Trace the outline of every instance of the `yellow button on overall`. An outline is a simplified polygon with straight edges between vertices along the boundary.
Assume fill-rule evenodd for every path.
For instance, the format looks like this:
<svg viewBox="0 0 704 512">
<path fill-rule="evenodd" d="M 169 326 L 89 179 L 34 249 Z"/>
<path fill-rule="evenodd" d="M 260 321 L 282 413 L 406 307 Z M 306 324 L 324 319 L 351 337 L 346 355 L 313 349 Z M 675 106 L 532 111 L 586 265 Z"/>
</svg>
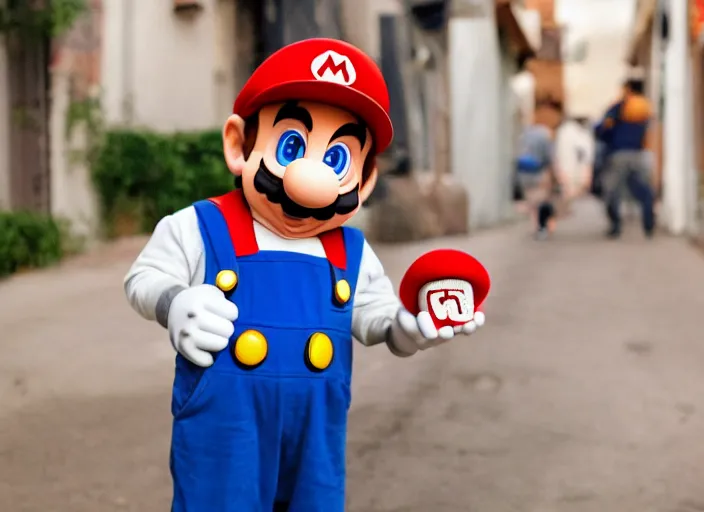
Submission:
<svg viewBox="0 0 704 512">
<path fill-rule="evenodd" d="M 335 297 L 338 303 L 342 305 L 346 304 L 350 300 L 351 296 L 351 289 L 349 283 L 344 278 L 335 284 Z"/>
<path fill-rule="evenodd" d="M 237 274 L 231 270 L 221 270 L 217 275 L 215 281 L 217 288 L 224 292 L 230 292 L 237 286 L 238 280 Z"/>
<path fill-rule="evenodd" d="M 268 346 L 267 341 L 263 334 L 255 330 L 247 330 L 238 337 L 235 343 L 233 351 L 236 360 L 246 366 L 255 366 L 259 364 L 266 358 L 268 351 Z"/>
<path fill-rule="evenodd" d="M 325 370 L 330 364 L 333 357 L 333 345 L 331 339 L 324 333 L 317 332 L 310 337 L 307 344 L 306 353 L 308 363 L 316 370 Z"/>
</svg>

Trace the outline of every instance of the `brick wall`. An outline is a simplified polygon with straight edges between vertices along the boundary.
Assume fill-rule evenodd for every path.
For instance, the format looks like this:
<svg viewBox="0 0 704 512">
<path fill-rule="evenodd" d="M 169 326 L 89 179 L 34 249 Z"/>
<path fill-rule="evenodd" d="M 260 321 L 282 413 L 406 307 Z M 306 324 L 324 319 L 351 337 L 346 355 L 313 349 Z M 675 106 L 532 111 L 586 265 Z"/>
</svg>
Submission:
<svg viewBox="0 0 704 512">
<path fill-rule="evenodd" d="M 70 95 L 72 101 L 81 101 L 95 93 L 100 84 L 101 56 L 101 48 L 103 27 L 102 18 L 102 0 L 90 0 L 89 11 L 78 19 L 70 31 L 60 38 L 53 42 L 52 51 L 51 67 L 53 71 L 67 73 L 70 77 Z"/>
<path fill-rule="evenodd" d="M 90 10 L 79 19 L 68 33 L 53 42 L 50 67 L 51 75 L 50 153 L 51 179 L 51 214 L 69 220 L 72 234 L 90 239 L 98 232 L 99 220 L 99 207 L 94 193 L 86 151 L 90 145 L 89 117 L 96 121 L 99 113 L 87 100 L 94 100 L 100 91 L 101 73 L 101 51 L 103 31 L 103 10 L 102 0 L 90 0 Z"/>
</svg>

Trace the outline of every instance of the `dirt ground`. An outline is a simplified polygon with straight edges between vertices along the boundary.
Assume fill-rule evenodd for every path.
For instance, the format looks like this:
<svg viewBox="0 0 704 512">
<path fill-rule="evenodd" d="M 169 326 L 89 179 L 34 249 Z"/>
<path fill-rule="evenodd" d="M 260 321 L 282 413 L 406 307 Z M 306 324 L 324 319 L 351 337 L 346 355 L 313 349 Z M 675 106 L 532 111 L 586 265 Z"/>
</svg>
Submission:
<svg viewBox="0 0 704 512">
<path fill-rule="evenodd" d="M 431 247 L 451 246 L 469 250 L 487 264 L 495 285 L 486 306 L 487 326 L 471 339 L 464 338 L 407 360 L 393 358 L 384 347 L 358 348 L 349 437 L 348 484 L 349 512 L 704 512 L 704 259 L 683 241 L 665 237 L 646 242 L 635 226 L 618 242 L 602 240 L 598 206 L 588 201 L 560 226 L 556 239 L 540 243 L 530 239 L 525 225 L 515 225 L 460 238 L 376 249 L 396 283 L 411 260 Z M 140 319 L 125 303 L 120 281 L 144 240 L 128 240 L 72 261 L 57 269 L 18 276 L 0 285 L 0 512 L 141 512 L 169 510 L 170 497 L 168 455 L 173 352 L 163 329 Z"/>
</svg>

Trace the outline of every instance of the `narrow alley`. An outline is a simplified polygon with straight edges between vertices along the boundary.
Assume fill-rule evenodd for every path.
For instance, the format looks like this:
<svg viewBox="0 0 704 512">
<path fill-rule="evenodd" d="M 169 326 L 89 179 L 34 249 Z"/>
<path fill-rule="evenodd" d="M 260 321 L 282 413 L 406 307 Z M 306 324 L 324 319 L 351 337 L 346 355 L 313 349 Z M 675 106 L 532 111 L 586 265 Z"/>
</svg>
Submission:
<svg viewBox="0 0 704 512">
<path fill-rule="evenodd" d="M 423 244 L 376 247 L 395 283 L 415 257 L 432 246 L 451 246 L 470 251 L 487 264 L 495 285 L 486 305 L 487 325 L 474 336 L 406 360 L 393 358 L 384 347 L 357 350 L 348 458 L 350 512 L 564 512 L 689 512 L 704 510 L 701 476 L 704 469 L 704 339 L 700 331 L 704 306 L 704 262 L 700 253 L 679 239 L 662 236 L 646 241 L 634 225 L 621 241 L 603 241 L 601 213 L 589 199 L 577 205 L 577 213 L 563 223 L 555 240 L 536 244 L 521 223 L 460 238 L 434 240 Z M 122 278 L 144 239 L 131 239 L 64 263 L 61 268 L 17 276 L 0 284 L 0 323 L 3 327 L 0 363 L 0 510 L 11 512 L 102 512 L 167 510 L 171 494 L 168 461 L 173 350 L 160 327 L 142 321 L 130 310 L 121 290 Z"/>
</svg>

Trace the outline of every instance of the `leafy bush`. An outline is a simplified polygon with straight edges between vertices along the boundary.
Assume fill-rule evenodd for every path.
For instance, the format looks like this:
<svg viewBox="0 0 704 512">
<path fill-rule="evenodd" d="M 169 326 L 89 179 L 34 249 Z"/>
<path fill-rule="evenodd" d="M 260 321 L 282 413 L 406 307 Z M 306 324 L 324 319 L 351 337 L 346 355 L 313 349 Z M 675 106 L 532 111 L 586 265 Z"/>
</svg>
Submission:
<svg viewBox="0 0 704 512">
<path fill-rule="evenodd" d="M 150 232 L 161 218 L 189 205 L 197 200 L 223 194 L 233 188 L 233 178 L 224 162 L 221 131 L 213 131 L 194 133 L 161 134 L 145 131 L 121 131 L 106 131 L 99 156 L 93 166 L 93 178 L 103 209 L 103 219 L 109 235 L 120 234 L 116 226 L 127 216 L 136 222 L 138 231 Z"/>
<path fill-rule="evenodd" d="M 88 0 L 51 0 L 47 2 L 29 2 L 25 0 L 11 0 L 7 2 L 0 2 L 0 32 L 8 33 L 17 32 L 38 38 L 55 37 L 61 36 L 73 27 L 77 19 L 89 10 Z"/>
<path fill-rule="evenodd" d="M 62 230 L 59 222 L 48 216 L 29 212 L 0 212 L 0 276 L 5 276 L 24 268 L 34 268 L 43 267 L 59 261 L 64 254 Z"/>
</svg>

